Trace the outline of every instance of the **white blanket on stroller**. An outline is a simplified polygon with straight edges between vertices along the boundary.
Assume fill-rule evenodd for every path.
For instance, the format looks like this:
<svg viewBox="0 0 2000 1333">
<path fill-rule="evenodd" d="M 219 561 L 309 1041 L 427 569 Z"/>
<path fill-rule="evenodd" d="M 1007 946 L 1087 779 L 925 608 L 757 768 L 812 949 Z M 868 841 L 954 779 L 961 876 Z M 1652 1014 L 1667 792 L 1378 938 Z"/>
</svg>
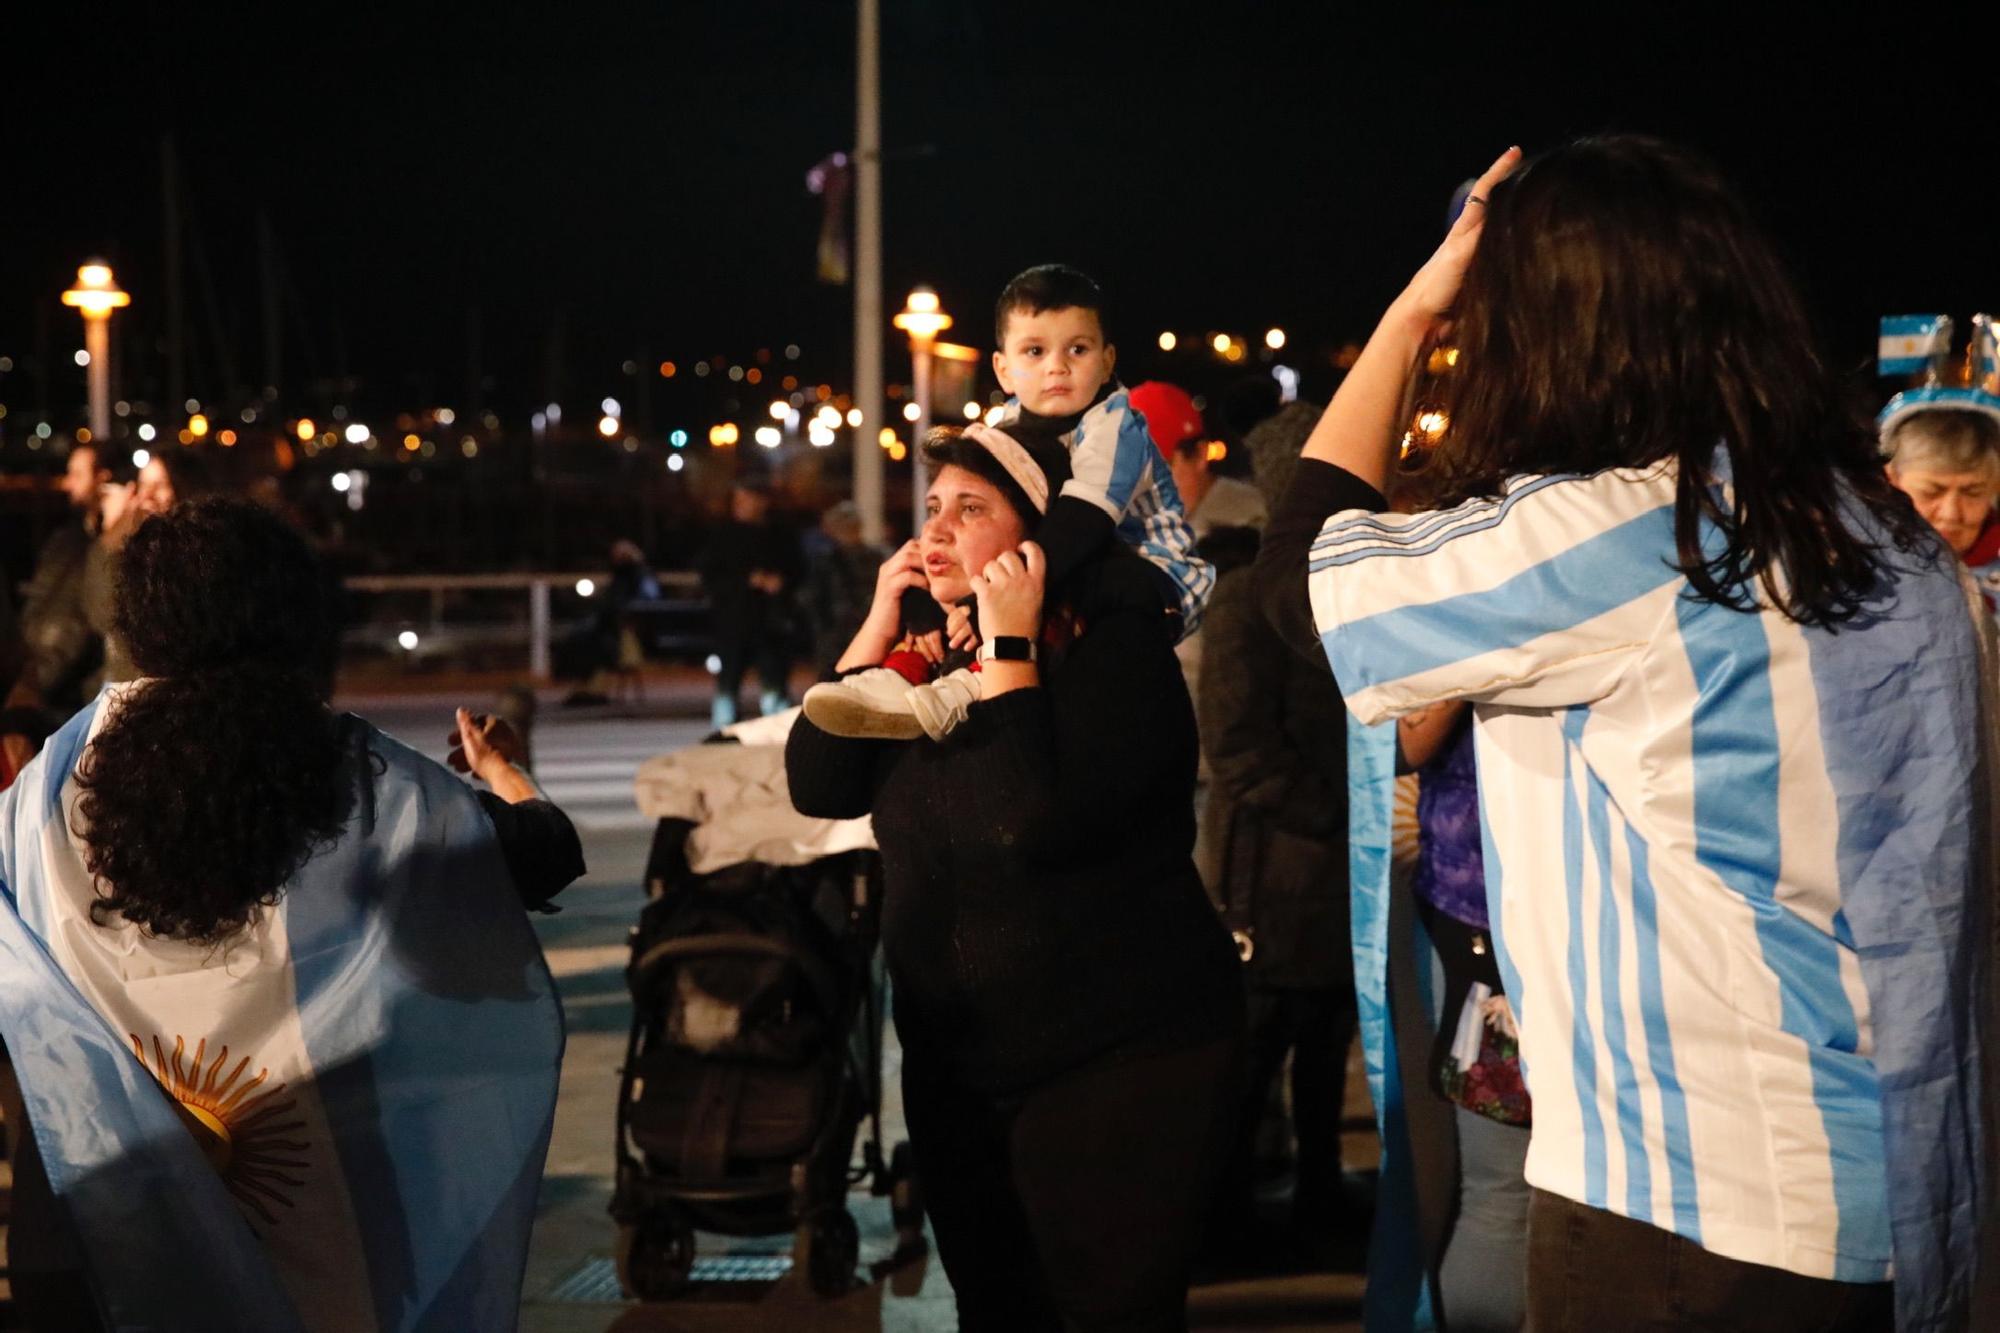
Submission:
<svg viewBox="0 0 2000 1333">
<path fill-rule="evenodd" d="M 801 865 L 835 853 L 875 847 L 870 819 L 830 820 L 801 816 L 791 804 L 784 767 L 784 738 L 798 709 L 728 731 L 741 735 L 743 743 L 692 746 L 649 759 L 635 777 L 635 798 L 640 811 L 651 818 L 680 818 L 696 824 L 684 847 L 692 871 L 704 874 L 749 861 L 779 866 Z"/>
</svg>

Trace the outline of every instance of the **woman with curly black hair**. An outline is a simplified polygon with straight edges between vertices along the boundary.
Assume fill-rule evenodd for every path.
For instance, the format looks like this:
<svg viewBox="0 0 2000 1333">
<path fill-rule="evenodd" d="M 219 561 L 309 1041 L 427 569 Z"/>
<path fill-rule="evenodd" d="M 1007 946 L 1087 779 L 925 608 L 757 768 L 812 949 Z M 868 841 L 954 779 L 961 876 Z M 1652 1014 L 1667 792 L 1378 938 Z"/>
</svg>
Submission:
<svg viewBox="0 0 2000 1333">
<path fill-rule="evenodd" d="M 401 1328 L 511 1326 L 563 1039 L 553 987 L 521 906 L 539 906 L 583 870 L 575 831 L 514 763 L 520 748 L 504 724 L 459 712 L 454 763 L 489 782 L 482 792 L 326 701 L 335 634 L 330 588 L 304 540 L 273 514 L 239 500 L 178 504 L 137 527 L 120 559 L 115 622 L 141 675 L 106 691 L 56 735 L 0 803 L 0 885 L 17 913 L 0 909 L 0 1014 L 34 1132 L 13 1232 L 44 1252 L 27 1267 L 84 1269 L 97 1316 L 113 1326 L 150 1325 L 161 1310 L 224 1289 L 235 1311 L 209 1327 Z M 454 1149 L 477 1124 L 477 1157 Z"/>
</svg>

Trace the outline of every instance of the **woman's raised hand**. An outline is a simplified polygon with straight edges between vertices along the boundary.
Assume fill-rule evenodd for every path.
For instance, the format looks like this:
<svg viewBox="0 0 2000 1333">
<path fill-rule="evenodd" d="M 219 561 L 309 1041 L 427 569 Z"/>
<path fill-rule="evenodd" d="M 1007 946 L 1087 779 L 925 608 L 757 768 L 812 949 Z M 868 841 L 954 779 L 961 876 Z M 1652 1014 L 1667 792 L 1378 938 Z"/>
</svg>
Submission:
<svg viewBox="0 0 2000 1333">
<path fill-rule="evenodd" d="M 1400 299 L 1416 315 L 1433 322 L 1447 314 L 1455 302 L 1483 230 L 1491 189 L 1515 170 L 1523 155 L 1518 147 L 1510 147 L 1476 181 L 1461 212 L 1441 245 L 1413 278 Z"/>
<path fill-rule="evenodd" d="M 901 597 L 907 589 L 927 585 L 919 543 L 913 539 L 899 546 L 878 569 L 877 581 L 868 614 L 836 664 L 836 669 L 844 671 L 863 666 L 879 665 L 902 637 Z"/>
<path fill-rule="evenodd" d="M 918 542 L 914 538 L 899 546 L 879 568 L 869 618 L 893 634 L 901 625 L 901 596 L 905 589 L 927 585 L 924 565 Z"/>
<path fill-rule="evenodd" d="M 1045 580 L 1045 557 L 1038 544 L 1024 541 L 1017 552 L 1005 552 L 987 564 L 983 572 L 969 580 L 977 600 L 980 631 L 989 639 L 1001 636 L 1035 637 L 1039 632 Z"/>
</svg>

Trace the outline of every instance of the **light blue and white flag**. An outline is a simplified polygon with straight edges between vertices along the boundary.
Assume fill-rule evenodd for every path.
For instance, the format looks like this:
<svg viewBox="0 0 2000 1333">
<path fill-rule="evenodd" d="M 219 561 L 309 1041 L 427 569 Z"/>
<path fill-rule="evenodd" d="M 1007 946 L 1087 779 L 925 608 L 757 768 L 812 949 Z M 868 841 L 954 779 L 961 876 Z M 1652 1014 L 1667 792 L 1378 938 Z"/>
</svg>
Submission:
<svg viewBox="0 0 2000 1333">
<path fill-rule="evenodd" d="M 148 936 L 114 915 L 101 926 L 89 914 L 97 895 L 77 835 L 75 764 L 122 696 L 113 686 L 56 735 L 0 801 L 0 1019 L 41 1155 L 108 1325 L 119 1330 L 511 1329 L 554 1104 L 564 1031 L 552 982 L 487 818 L 471 790 L 451 773 L 354 718 L 343 719 L 354 805 L 339 841 L 315 855 L 249 929 L 211 948 Z"/>
<path fill-rule="evenodd" d="M 1929 364 L 1940 361 L 1949 354 L 1954 322 L 1946 314 L 1882 316 L 1879 327 L 1878 374 L 1884 378 L 1920 373 Z"/>
</svg>

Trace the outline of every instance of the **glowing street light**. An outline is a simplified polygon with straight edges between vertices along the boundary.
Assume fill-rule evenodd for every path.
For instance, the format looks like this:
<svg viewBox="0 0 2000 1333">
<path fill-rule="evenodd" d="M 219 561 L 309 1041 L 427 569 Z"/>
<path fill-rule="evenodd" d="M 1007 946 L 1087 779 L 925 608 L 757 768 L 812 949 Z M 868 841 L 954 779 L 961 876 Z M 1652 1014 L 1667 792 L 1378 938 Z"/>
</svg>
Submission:
<svg viewBox="0 0 2000 1333">
<path fill-rule="evenodd" d="M 1287 339 L 1286 332 L 1282 328 L 1274 327 L 1265 332 L 1264 340 L 1265 346 L 1273 351 L 1281 349 L 1285 346 Z"/>
<path fill-rule="evenodd" d="M 909 335 L 913 372 L 913 401 L 917 411 L 912 421 L 912 439 L 921 440 L 927 434 L 932 417 L 933 352 L 936 337 L 954 324 L 952 317 L 942 311 L 937 294 L 929 286 L 918 286 L 908 295 L 904 309 L 891 322 Z M 925 518 L 925 487 L 920 466 L 912 480 L 913 532 L 921 531 Z"/>
<path fill-rule="evenodd" d="M 91 431 L 95 438 L 108 439 L 110 432 L 110 363 L 109 320 L 113 311 L 129 305 L 131 296 L 117 286 L 109 265 L 94 258 L 79 267 L 76 285 L 63 292 L 63 303 L 79 310 L 84 320 L 88 375 Z"/>
<path fill-rule="evenodd" d="M 1159 333 L 1157 342 L 1160 350 L 1168 352 L 1174 351 L 1178 343 L 1177 335 L 1170 330 Z"/>
</svg>

